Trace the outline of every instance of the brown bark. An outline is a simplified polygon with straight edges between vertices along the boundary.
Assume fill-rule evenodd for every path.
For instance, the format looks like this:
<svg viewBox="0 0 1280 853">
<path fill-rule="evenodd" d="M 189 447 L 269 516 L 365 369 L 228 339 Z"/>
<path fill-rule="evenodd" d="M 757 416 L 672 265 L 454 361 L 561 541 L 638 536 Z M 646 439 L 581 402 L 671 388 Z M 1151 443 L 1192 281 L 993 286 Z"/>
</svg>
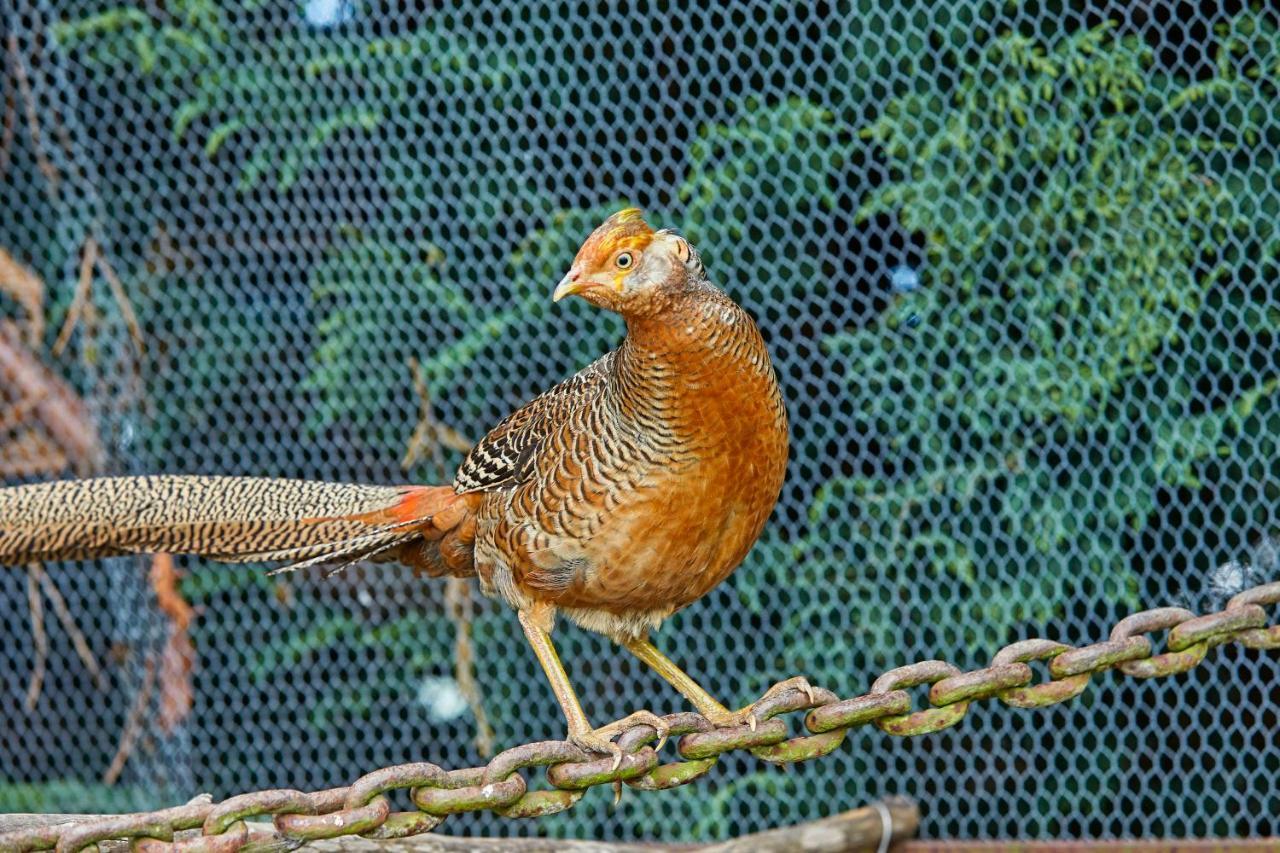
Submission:
<svg viewBox="0 0 1280 853">
<path fill-rule="evenodd" d="M 104 455 L 91 419 L 83 403 L 66 383 L 43 363 L 24 343 L 18 327 L 10 321 L 0 321 L 0 400 L 9 415 L 0 427 L 14 437 L 33 431 L 52 455 L 45 463 L 71 467 L 78 474 L 89 474 L 101 465 Z M 9 473 L 57 475 L 62 470 L 15 471 L 25 463 L 30 465 L 34 460 L 0 453 L 0 467 Z M 10 451 L 29 446 L 17 441 L 9 447 Z M 11 422 L 16 412 L 18 420 Z"/>
</svg>

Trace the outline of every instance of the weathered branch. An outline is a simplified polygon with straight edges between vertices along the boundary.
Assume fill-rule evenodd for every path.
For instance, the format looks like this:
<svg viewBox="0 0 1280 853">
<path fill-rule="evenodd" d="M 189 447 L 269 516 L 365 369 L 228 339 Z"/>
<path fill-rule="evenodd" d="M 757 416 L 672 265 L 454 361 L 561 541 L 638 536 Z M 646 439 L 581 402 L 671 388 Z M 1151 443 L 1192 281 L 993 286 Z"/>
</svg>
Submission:
<svg viewBox="0 0 1280 853">
<path fill-rule="evenodd" d="M 455 629 L 454 658 L 456 684 L 471 709 L 475 723 L 474 743 L 480 755 L 487 758 L 494 754 L 495 735 L 485 709 L 484 699 L 475 675 L 472 635 L 473 602 L 471 584 L 462 578 L 448 577 L 444 589 L 444 599 L 448 616 Z M 427 381 L 418 359 L 410 357 L 409 365 L 419 403 L 419 420 L 407 444 L 400 466 L 406 471 L 418 462 L 430 459 L 435 471 L 436 482 L 447 482 L 449 478 L 444 462 L 443 448 L 447 447 L 467 454 L 474 444 L 459 432 L 438 421 L 434 415 Z"/>
<path fill-rule="evenodd" d="M 60 177 L 55 166 L 48 158 L 42 141 L 37 107 L 27 68 L 21 54 L 16 35 L 10 34 L 7 40 L 8 53 L 17 90 L 22 99 L 28 124 L 28 131 L 39 170 L 46 179 L 49 197 L 56 200 Z"/>
<path fill-rule="evenodd" d="M 40 695 L 45 675 L 48 652 L 47 640 L 44 625 L 43 607 L 39 584 L 38 573 L 42 572 L 41 564 L 33 564 L 28 567 L 27 582 L 27 592 L 33 642 L 35 650 L 35 657 L 24 703 L 24 707 L 28 713 L 34 711 Z"/>
<path fill-rule="evenodd" d="M 490 757 L 494 754 L 495 734 L 489 721 L 478 682 L 475 676 L 472 630 L 473 601 L 470 583 L 464 578 L 448 577 L 446 582 L 444 595 L 447 613 L 455 628 L 454 654 L 455 678 L 459 690 L 470 706 L 475 722 L 475 732 L 474 743 L 481 757 Z"/>
<path fill-rule="evenodd" d="M 96 262 L 97 244 L 90 235 L 83 244 L 76 287 L 73 297 L 51 350 L 53 356 L 59 356 L 67 345 L 75 328 L 80 321 L 81 313 L 91 317 L 92 307 L 91 303 L 93 270 Z M 90 328 L 93 324 L 87 322 Z"/>
<path fill-rule="evenodd" d="M 110 764 L 103 774 L 102 780 L 105 785 L 114 785 L 118 779 L 131 755 L 138 736 L 142 729 L 142 719 L 149 705 L 155 677 L 155 661 L 149 658 L 145 663 L 143 682 L 130 709 L 120 736 L 116 752 Z"/>
<path fill-rule="evenodd" d="M 77 473 L 85 474 L 98 470 L 105 455 L 86 407 L 67 384 L 43 363 L 23 342 L 23 335 L 12 321 L 0 321 L 0 402 L 12 409 L 6 410 L 5 429 L 14 429 L 26 423 L 39 428 L 51 441 L 63 458 L 61 464 L 71 466 Z M 14 415 L 23 413 L 22 422 L 11 423 Z M 60 470 L 42 471 L 31 473 L 58 474 Z M 8 459 L 0 456 L 0 464 Z M 19 460 L 10 460 L 15 466 Z"/>
</svg>

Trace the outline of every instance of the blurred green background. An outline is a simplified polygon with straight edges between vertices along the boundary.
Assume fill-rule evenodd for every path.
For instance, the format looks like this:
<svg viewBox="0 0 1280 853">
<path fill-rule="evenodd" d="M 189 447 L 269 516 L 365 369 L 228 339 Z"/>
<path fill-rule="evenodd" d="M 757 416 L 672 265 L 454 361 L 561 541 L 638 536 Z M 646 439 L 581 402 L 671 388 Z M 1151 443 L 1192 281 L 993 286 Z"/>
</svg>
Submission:
<svg viewBox="0 0 1280 853">
<path fill-rule="evenodd" d="M 82 430 L 76 445 L 9 380 L 0 458 L 11 481 L 93 472 L 185 472 L 444 483 L 467 445 L 514 407 L 618 343 L 617 318 L 548 298 L 583 236 L 621 204 L 640 204 L 655 224 L 680 227 L 701 249 L 713 279 L 758 317 L 787 394 L 794 438 L 788 483 L 772 523 L 744 566 L 720 589 L 669 624 L 658 640 L 727 701 L 741 703 L 793 673 L 850 696 L 886 668 L 930 657 L 981 667 L 1001 644 L 1030 635 L 1099 639 L 1120 615 L 1160 603 L 1215 610 L 1239 588 L 1280 577 L 1280 233 L 1280 19 L 1250 4 L 918 2 L 668 4 L 279 2 L 14 2 L 4 18 L 0 305 L 14 325 L 13 357 L 44 365 Z M 484 746 L 563 736 L 559 713 L 505 608 L 387 567 L 361 567 L 329 581 L 179 561 L 190 625 L 173 615 L 143 560 L 0 575 L 0 810 L 38 811 L 142 808 L 270 786 L 325 788 L 392 761 L 480 762 Z M 1082 700 L 1034 715 L 985 704 L 949 732 L 907 743 L 860 731 L 833 757 L 786 773 L 738 756 L 691 789 L 611 800 L 598 790 L 568 814 L 529 824 L 476 815 L 450 820 L 445 831 L 617 838 L 714 839 L 835 812 L 893 792 L 921 800 L 927 837 L 1030 837 L 1276 835 L 1280 800 L 1275 657 L 1226 647 L 1190 675 L 1157 684 L 1102 678 Z M 556 636 L 593 719 L 681 708 L 678 697 L 597 638 L 566 626 Z M 47 674 L 35 694 L 31 587 L 64 599 L 102 674 L 101 690 L 47 601 Z M 455 645 L 469 632 L 475 664 L 458 666 Z"/>
</svg>

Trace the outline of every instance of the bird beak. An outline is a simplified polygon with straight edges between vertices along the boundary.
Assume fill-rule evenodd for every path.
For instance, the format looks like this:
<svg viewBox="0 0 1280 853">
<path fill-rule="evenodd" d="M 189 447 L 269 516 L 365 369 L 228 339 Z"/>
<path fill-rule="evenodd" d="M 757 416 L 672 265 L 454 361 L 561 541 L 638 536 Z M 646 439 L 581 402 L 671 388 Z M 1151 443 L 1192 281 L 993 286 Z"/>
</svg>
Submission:
<svg viewBox="0 0 1280 853">
<path fill-rule="evenodd" d="M 580 292 L 589 286 L 588 282 L 580 280 L 582 269 L 575 264 L 559 283 L 553 292 L 553 302 L 558 302 L 566 297 Z"/>
</svg>

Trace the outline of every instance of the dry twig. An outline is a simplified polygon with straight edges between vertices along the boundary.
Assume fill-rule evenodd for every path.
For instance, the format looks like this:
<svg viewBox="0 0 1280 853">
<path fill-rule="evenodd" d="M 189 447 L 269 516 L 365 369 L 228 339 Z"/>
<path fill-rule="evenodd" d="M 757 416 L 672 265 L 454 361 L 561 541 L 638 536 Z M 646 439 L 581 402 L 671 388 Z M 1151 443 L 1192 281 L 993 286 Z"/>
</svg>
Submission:
<svg viewBox="0 0 1280 853">
<path fill-rule="evenodd" d="M 29 609 L 32 625 L 32 636 L 35 649 L 35 658 L 25 698 L 24 707 L 28 713 L 34 711 L 40 695 L 45 674 L 48 654 L 47 638 L 45 630 L 42 598 L 40 594 L 39 575 L 44 571 L 39 563 L 34 563 L 28 566 L 27 579 L 27 593 Z"/>
<path fill-rule="evenodd" d="M 52 354 L 59 357 L 66 346 L 76 325 L 78 325 L 82 313 L 88 315 L 92 311 L 91 296 L 92 275 L 97 253 L 97 243 L 90 235 L 83 245 L 76 289 L 61 327 L 52 348 Z"/>
<path fill-rule="evenodd" d="M 76 290 L 52 349 L 54 356 L 60 355 L 66 346 L 75 327 L 83 314 L 86 319 L 86 329 L 93 330 L 94 307 L 91 299 L 94 268 L 100 269 L 108 284 L 139 355 L 145 353 L 145 345 L 140 324 L 122 282 L 106 257 L 101 251 L 96 238 L 90 233 L 84 240 Z"/>
<path fill-rule="evenodd" d="M 107 769 L 103 773 L 102 780 L 105 785 L 113 785 L 119 778 L 132 752 L 141 728 L 142 717 L 149 703 L 154 683 L 155 671 L 154 659 L 149 658 L 145 661 L 143 682 L 130 709 L 122 730 L 116 753 Z"/>
<path fill-rule="evenodd" d="M 419 361 L 411 356 L 409 364 L 413 377 L 414 388 L 419 400 L 419 419 L 407 444 L 405 454 L 401 461 L 402 469 L 407 469 L 424 459 L 431 458 L 439 469 L 442 481 L 445 475 L 439 448 L 446 447 L 465 454 L 470 451 L 474 443 L 455 429 L 439 422 L 433 413 L 428 386 Z"/>
<path fill-rule="evenodd" d="M 71 639 L 78 656 L 89 671 L 96 687 L 104 692 L 107 687 L 104 675 L 91 650 L 83 633 L 76 623 L 59 589 L 46 572 L 42 570 L 39 573 L 39 580 L 54 609 L 56 615 Z"/>
<path fill-rule="evenodd" d="M 60 179 L 56 168 L 45 153 L 34 95 L 26 67 L 21 55 L 16 35 L 10 33 L 6 42 L 17 89 L 23 100 L 28 126 L 28 131 L 36 158 L 38 168 L 45 177 L 50 198 L 56 199 L 58 183 Z"/>
<path fill-rule="evenodd" d="M 455 627 L 454 659 L 455 665 L 455 678 L 459 690 L 468 703 L 475 719 L 475 732 L 474 743 L 480 755 L 487 758 L 494 754 L 495 735 L 487 716 L 483 700 L 474 672 L 474 648 L 471 635 L 472 629 L 473 603 L 471 585 L 464 579 L 451 576 L 446 579 L 444 595 L 449 616 Z"/>
<path fill-rule="evenodd" d="M 28 566 L 27 583 L 28 602 L 32 623 L 32 634 L 36 650 L 36 656 L 24 704 L 27 711 L 33 711 L 39 698 L 46 670 L 48 648 L 41 591 L 48 596 L 58 618 L 70 637 L 78 655 L 90 673 L 99 691 L 106 689 L 105 678 L 83 634 L 75 622 L 63 597 L 40 563 L 33 563 Z"/>
<path fill-rule="evenodd" d="M 495 736 L 484 706 L 483 698 L 474 671 L 474 647 L 472 641 L 473 600 L 470 584 L 463 578 L 447 577 L 444 591 L 444 598 L 448 615 L 455 627 L 454 659 L 456 684 L 472 711 L 476 727 L 474 742 L 479 753 L 487 758 L 494 752 Z M 443 459 L 442 445 L 463 453 L 469 452 L 473 443 L 460 433 L 436 420 L 432 409 L 428 386 L 418 360 L 411 357 L 409 363 L 419 404 L 419 419 L 402 460 L 402 467 L 407 469 L 420 460 L 430 458 L 433 463 L 437 480 L 443 482 L 447 477 Z"/>
<path fill-rule="evenodd" d="M 109 285 L 130 335 L 134 342 L 139 355 L 145 354 L 145 346 L 140 324 L 122 283 L 105 255 L 98 252 L 97 260 L 100 268 Z"/>
</svg>

